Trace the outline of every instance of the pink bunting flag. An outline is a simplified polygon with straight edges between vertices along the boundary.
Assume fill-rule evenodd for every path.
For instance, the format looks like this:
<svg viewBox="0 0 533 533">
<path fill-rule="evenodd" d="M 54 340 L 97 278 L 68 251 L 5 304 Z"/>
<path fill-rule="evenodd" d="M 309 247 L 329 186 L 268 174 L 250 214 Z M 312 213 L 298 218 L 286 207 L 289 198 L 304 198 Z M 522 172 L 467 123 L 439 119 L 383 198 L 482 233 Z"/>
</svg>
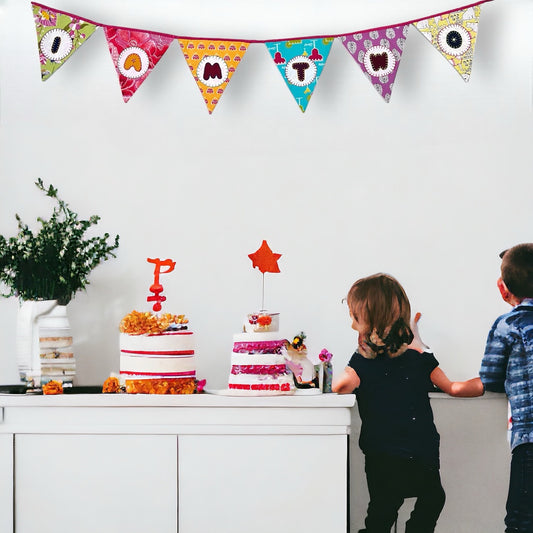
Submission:
<svg viewBox="0 0 533 533">
<path fill-rule="evenodd" d="M 365 75 L 373 85 L 376 90 L 388 104 L 390 100 L 394 83 L 406 41 L 409 24 L 386 28 L 382 28 L 340 37 L 341 42 L 359 65 Z"/>
<path fill-rule="evenodd" d="M 117 72 L 124 101 L 127 103 L 151 72 L 167 50 L 174 37 L 138 30 L 108 26 L 104 28 L 111 56 Z"/>
</svg>

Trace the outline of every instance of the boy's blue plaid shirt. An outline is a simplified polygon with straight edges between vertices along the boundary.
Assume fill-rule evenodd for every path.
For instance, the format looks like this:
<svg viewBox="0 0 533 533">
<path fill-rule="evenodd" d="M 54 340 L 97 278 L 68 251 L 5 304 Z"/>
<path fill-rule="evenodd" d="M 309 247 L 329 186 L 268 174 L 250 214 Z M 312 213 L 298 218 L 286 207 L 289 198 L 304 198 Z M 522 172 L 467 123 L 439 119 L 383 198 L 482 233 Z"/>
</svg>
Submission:
<svg viewBox="0 0 533 533">
<path fill-rule="evenodd" d="M 533 298 L 527 298 L 508 313 L 501 316 L 496 320 L 489 333 L 480 373 L 481 379 L 487 391 L 506 392 L 511 406 L 512 425 L 511 438 L 511 449 L 521 444 L 533 442 Z"/>
</svg>

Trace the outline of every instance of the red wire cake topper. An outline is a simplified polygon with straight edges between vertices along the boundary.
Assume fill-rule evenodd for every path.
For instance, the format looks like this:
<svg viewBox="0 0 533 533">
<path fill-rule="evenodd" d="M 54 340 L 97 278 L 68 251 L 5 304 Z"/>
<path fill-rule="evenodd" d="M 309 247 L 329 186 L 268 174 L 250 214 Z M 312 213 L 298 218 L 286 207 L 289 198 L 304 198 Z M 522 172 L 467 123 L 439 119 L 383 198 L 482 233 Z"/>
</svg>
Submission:
<svg viewBox="0 0 533 533">
<path fill-rule="evenodd" d="M 162 308 L 161 303 L 166 301 L 166 297 L 161 294 L 163 290 L 163 286 L 160 284 L 159 279 L 160 274 L 170 273 L 174 270 L 176 263 L 170 259 L 162 260 L 158 258 L 154 259 L 147 257 L 147 261 L 155 265 L 154 270 L 154 282 L 149 289 L 154 295 L 146 297 L 148 302 L 155 302 L 152 309 L 156 312 L 160 312 Z M 162 267 L 168 267 L 167 270 L 161 270 Z"/>
<path fill-rule="evenodd" d="M 260 248 L 253 253 L 248 255 L 252 262 L 253 268 L 258 268 L 262 273 L 263 282 L 262 285 L 262 310 L 264 310 L 264 272 L 279 273 L 280 271 L 277 261 L 281 258 L 282 254 L 274 253 L 268 245 L 266 240 L 263 240 Z"/>
</svg>

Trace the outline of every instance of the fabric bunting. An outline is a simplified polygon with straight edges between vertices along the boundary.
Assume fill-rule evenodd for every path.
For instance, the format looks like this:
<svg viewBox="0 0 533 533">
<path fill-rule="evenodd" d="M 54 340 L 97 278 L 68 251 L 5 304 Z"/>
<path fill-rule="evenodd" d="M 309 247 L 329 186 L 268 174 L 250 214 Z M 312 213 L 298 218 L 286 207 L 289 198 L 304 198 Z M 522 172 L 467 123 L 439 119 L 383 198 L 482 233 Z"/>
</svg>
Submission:
<svg viewBox="0 0 533 533">
<path fill-rule="evenodd" d="M 210 114 L 215 108 L 235 71 L 247 50 L 249 43 L 237 41 L 201 40 L 193 40 L 179 39 L 179 43 L 192 74 L 201 92 Z"/>
<path fill-rule="evenodd" d="M 111 56 L 117 72 L 124 101 L 128 101 L 147 77 L 164 54 L 174 39 L 168 36 L 123 28 L 108 27 L 104 28 Z"/>
<path fill-rule="evenodd" d="M 306 109 L 320 75 L 328 57 L 333 40 L 332 36 L 325 38 L 279 41 L 265 43 L 274 61 L 302 112 Z"/>
<path fill-rule="evenodd" d="M 440 52 L 462 77 L 465 82 L 469 81 L 471 72 L 481 7 L 477 5 L 469 8 L 452 12 L 415 22 L 414 25 L 435 48 Z"/>
<path fill-rule="evenodd" d="M 366 77 L 370 80 L 374 87 L 387 103 L 390 101 L 392 91 L 396 75 L 400 62 L 409 29 L 408 25 L 397 26 L 373 30 L 340 37 L 341 42 L 359 65 Z"/>
<path fill-rule="evenodd" d="M 64 64 L 74 53 L 94 32 L 97 26 L 81 19 L 37 4 L 32 4 L 33 15 L 36 28 L 42 81 L 46 80 Z"/>
<path fill-rule="evenodd" d="M 103 28 L 112 60 L 116 69 L 124 102 L 128 102 L 158 63 L 174 40 L 178 41 L 187 64 L 199 88 L 208 110 L 212 114 L 233 75 L 251 44 L 264 44 L 301 111 L 305 112 L 329 56 L 333 41 L 338 39 L 385 102 L 389 103 L 408 35 L 409 26 L 413 25 L 454 68 L 466 82 L 470 78 L 482 4 L 493 0 L 480 0 L 475 3 L 427 17 L 377 28 L 343 34 L 297 37 L 280 40 L 244 40 L 189 37 L 102 24 L 34 2 L 30 2 L 36 29 L 42 81 L 46 80 L 66 62 L 74 53 L 99 27 Z"/>
</svg>

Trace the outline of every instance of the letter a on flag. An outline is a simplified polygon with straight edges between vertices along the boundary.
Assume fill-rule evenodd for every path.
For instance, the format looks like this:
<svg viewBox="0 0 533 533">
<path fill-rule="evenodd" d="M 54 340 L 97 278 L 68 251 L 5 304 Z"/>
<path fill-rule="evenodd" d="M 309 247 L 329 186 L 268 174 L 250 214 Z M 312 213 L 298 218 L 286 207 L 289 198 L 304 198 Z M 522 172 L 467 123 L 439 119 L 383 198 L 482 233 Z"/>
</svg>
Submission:
<svg viewBox="0 0 533 533">
<path fill-rule="evenodd" d="M 267 48 L 293 96 L 301 109 L 304 113 L 309 102 L 329 54 L 333 38 L 327 37 L 325 38 L 265 42 Z"/>
<path fill-rule="evenodd" d="M 390 101 L 395 78 L 400 62 L 407 36 L 409 25 L 386 28 L 373 30 L 340 37 L 341 42 L 359 65 L 366 77 L 370 80 L 374 87 L 387 103 Z"/>
<path fill-rule="evenodd" d="M 413 24 L 427 39 L 447 60 L 461 76 L 465 82 L 469 81 L 472 65 L 481 8 L 477 5 L 469 8 L 444 14 L 417 22 Z"/>
<path fill-rule="evenodd" d="M 174 37 L 150 33 L 145 31 L 111 27 L 105 27 L 105 33 L 110 53 L 117 72 L 124 101 L 128 102 L 133 95 L 144 81 L 167 50 Z"/>
<path fill-rule="evenodd" d="M 186 61 L 206 103 L 209 113 L 213 112 L 229 82 L 247 50 L 249 43 L 237 41 L 211 40 L 200 40 L 178 39 Z"/>
<path fill-rule="evenodd" d="M 32 3 L 32 8 L 37 35 L 42 81 L 46 80 L 64 64 L 73 54 L 93 33 L 98 26 L 94 24 L 83 20 L 75 16 Z"/>
</svg>

